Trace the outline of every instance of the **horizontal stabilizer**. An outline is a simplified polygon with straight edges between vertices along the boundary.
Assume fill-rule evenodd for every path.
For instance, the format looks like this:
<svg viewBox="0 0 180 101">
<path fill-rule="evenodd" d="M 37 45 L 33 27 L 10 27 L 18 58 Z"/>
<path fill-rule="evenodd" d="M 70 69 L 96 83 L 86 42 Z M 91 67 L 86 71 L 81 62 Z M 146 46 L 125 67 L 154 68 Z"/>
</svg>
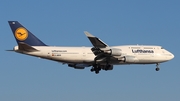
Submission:
<svg viewBox="0 0 180 101">
<path fill-rule="evenodd" d="M 19 42 L 18 44 L 19 48 L 19 50 L 29 52 L 39 51 L 38 50 L 27 44 L 23 42 Z"/>
<path fill-rule="evenodd" d="M 7 51 L 15 51 L 13 50 L 4 50 Z"/>
</svg>

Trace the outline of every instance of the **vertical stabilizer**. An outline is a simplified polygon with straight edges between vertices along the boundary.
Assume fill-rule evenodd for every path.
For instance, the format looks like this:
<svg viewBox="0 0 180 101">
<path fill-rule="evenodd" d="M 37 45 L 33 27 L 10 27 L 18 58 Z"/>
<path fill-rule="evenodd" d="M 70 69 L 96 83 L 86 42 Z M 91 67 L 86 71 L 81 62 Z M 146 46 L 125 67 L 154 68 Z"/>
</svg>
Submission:
<svg viewBox="0 0 180 101">
<path fill-rule="evenodd" d="M 22 25 L 17 21 L 8 21 L 14 36 L 17 42 L 17 43 L 21 43 L 22 42 L 27 44 L 31 46 L 46 46 L 46 44 L 45 44 L 35 36 L 28 30 Z"/>
</svg>

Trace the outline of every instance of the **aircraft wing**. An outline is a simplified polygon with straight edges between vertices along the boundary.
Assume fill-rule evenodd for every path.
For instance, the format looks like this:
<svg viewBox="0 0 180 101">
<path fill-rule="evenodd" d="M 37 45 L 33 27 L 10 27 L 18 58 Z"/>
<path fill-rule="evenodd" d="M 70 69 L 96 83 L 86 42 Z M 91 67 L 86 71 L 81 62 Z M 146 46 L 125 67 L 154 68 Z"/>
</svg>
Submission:
<svg viewBox="0 0 180 101">
<path fill-rule="evenodd" d="M 95 56 L 95 60 L 99 60 L 100 61 L 98 62 L 107 61 L 110 59 L 117 59 L 116 57 L 121 55 L 121 49 L 113 48 L 108 46 L 108 45 L 98 38 L 89 33 L 89 32 L 86 31 L 84 32 L 85 34 L 91 42 L 94 47 L 91 48 L 92 52 L 94 53 L 96 57 Z"/>
<path fill-rule="evenodd" d="M 103 50 L 101 49 L 106 49 L 106 47 L 110 47 L 108 45 L 98 38 L 89 33 L 89 32 L 86 31 L 84 32 L 85 34 L 88 38 L 94 47 L 92 48 L 91 49 L 94 54 L 99 57 L 101 56 L 101 58 L 104 54 Z"/>
<path fill-rule="evenodd" d="M 91 42 L 92 43 L 94 47 L 99 48 L 103 48 L 108 47 L 108 45 L 98 38 L 89 33 L 89 32 L 86 31 L 84 32 L 85 34 Z"/>
</svg>

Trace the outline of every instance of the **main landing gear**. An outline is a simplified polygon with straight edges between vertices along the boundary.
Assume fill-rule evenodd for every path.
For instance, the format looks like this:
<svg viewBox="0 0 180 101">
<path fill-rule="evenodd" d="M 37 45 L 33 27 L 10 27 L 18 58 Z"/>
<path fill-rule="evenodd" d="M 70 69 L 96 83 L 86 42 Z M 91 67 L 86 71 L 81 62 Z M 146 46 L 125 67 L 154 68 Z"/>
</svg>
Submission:
<svg viewBox="0 0 180 101">
<path fill-rule="evenodd" d="M 111 70 L 112 70 L 113 66 L 111 69 L 111 65 L 108 64 L 104 65 L 100 65 L 97 64 L 93 65 L 93 66 L 90 71 L 93 72 L 95 71 L 96 74 L 98 74 L 100 70 L 106 70 L 104 71 Z"/>
<path fill-rule="evenodd" d="M 159 65 L 159 63 L 156 64 L 156 69 L 154 70 L 159 71 L 160 70 Z"/>
<path fill-rule="evenodd" d="M 93 66 L 90 71 L 92 72 L 96 71 L 95 72 L 97 75 L 101 69 L 101 67 L 96 64 L 94 65 Z"/>
</svg>

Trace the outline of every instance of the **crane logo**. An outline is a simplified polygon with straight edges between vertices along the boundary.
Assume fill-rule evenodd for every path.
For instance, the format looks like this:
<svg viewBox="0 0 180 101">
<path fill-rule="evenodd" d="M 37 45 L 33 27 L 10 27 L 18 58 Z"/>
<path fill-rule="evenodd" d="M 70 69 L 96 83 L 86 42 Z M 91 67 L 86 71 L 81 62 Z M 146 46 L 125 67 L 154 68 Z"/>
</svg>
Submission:
<svg viewBox="0 0 180 101">
<path fill-rule="evenodd" d="M 28 32 L 25 28 L 21 27 L 19 28 L 15 31 L 15 35 L 16 39 L 20 40 L 18 41 L 22 41 L 26 40 L 27 36 L 28 38 Z"/>
</svg>

